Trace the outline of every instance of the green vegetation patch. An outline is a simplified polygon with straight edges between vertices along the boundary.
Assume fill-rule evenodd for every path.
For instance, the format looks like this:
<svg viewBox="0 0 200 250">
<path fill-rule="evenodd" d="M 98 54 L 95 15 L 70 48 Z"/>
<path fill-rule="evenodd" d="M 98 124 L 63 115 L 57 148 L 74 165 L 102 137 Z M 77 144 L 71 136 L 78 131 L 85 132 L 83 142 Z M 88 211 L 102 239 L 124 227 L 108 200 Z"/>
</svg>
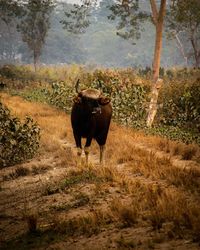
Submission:
<svg viewBox="0 0 200 250">
<path fill-rule="evenodd" d="M 35 82 L 30 83 L 33 73 L 29 67 L 16 67 L 6 66 L 1 69 L 3 77 L 7 79 L 19 79 L 21 76 L 22 81 L 28 80 L 23 84 L 24 88 L 20 90 L 17 86 L 9 89 L 10 92 L 21 96 L 27 100 L 41 102 L 50 104 L 64 110 L 65 112 L 70 113 L 73 103 L 73 99 L 77 94 L 75 90 L 75 82 L 80 78 L 80 89 L 91 88 L 100 88 L 105 96 L 110 96 L 113 108 L 113 120 L 121 124 L 146 131 L 148 133 L 159 135 L 174 140 L 182 141 L 185 143 L 195 143 L 200 144 L 200 87 L 200 71 L 197 69 L 174 69 L 168 70 L 160 69 L 160 73 L 164 80 L 164 83 L 159 95 L 157 116 L 156 114 L 153 128 L 149 130 L 146 126 L 146 121 L 150 98 L 151 77 L 152 73 L 150 68 L 134 70 L 135 69 L 97 69 L 92 71 L 80 66 L 74 65 L 66 67 L 42 67 L 35 75 Z"/>
<path fill-rule="evenodd" d="M 147 134 L 157 135 L 168 138 L 168 139 L 176 141 L 181 141 L 187 144 L 194 143 L 194 142 L 200 145 L 200 134 L 197 130 L 189 128 L 182 128 L 178 126 L 162 125 L 159 126 L 158 124 L 150 129 L 148 128 L 145 130 Z"/>
<path fill-rule="evenodd" d="M 17 118 L 11 116 L 9 109 L 0 102 L 0 167 L 4 167 L 18 163 L 22 162 L 33 157 L 39 148 L 40 130 L 39 126 L 28 116 L 23 123 Z"/>
</svg>

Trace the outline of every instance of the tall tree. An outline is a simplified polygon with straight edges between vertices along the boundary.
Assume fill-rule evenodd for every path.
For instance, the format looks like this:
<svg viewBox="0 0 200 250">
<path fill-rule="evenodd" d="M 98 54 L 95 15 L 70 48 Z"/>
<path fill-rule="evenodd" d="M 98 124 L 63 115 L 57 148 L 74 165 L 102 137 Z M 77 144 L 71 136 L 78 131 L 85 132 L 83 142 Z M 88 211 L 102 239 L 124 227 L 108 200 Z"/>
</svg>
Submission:
<svg viewBox="0 0 200 250">
<path fill-rule="evenodd" d="M 126 39 L 132 39 L 133 41 L 140 38 L 140 34 L 142 29 L 141 23 L 145 21 L 150 16 L 153 24 L 154 24 L 156 33 L 155 38 L 154 55 L 152 64 L 153 78 L 152 91 L 147 120 L 147 126 L 151 127 L 155 116 L 157 111 L 157 102 L 158 98 L 159 90 L 162 84 L 162 80 L 159 77 L 160 61 L 161 57 L 162 43 L 162 37 L 164 20 L 166 9 L 166 0 L 161 0 L 159 8 L 156 0 L 149 0 L 150 5 L 151 9 L 151 14 L 141 10 L 138 4 L 142 2 L 138 0 L 122 0 L 111 6 L 110 5 L 110 9 L 113 13 L 108 17 L 113 20 L 117 18 L 119 19 L 117 29 L 121 31 L 116 34 Z"/>
<path fill-rule="evenodd" d="M 183 38 L 181 39 L 186 39 L 190 42 L 192 50 L 192 55 L 194 59 L 196 68 L 200 66 L 200 1 L 198 0 L 189 0 L 191 1 L 183 0 L 172 0 L 169 13 L 167 17 L 168 22 L 167 22 L 169 30 L 176 36 L 180 36 Z M 182 51 L 184 51 L 184 49 L 182 46 Z M 179 40 L 180 41 L 181 37 Z"/>
<path fill-rule="evenodd" d="M 53 4 L 53 0 L 28 0 L 28 1 L 25 5 L 25 13 L 26 13 L 23 19 L 18 28 L 22 35 L 22 40 L 26 43 L 33 54 L 34 63 L 35 71 L 37 70 L 37 64 L 38 64 L 42 49 L 46 39 L 47 33 L 50 27 L 50 15 L 52 11 L 54 6 Z"/>
<path fill-rule="evenodd" d="M 160 89 L 162 84 L 162 80 L 160 79 L 159 78 L 159 74 L 160 64 L 162 45 L 162 37 L 163 29 L 164 19 L 166 8 L 166 0 L 161 0 L 160 6 L 159 10 L 158 8 L 155 0 L 150 0 L 151 7 L 152 13 L 152 20 L 156 30 L 155 45 L 154 49 L 153 68 L 153 81 L 151 97 L 148 114 L 147 121 L 147 127 L 151 127 L 155 117 L 157 110 L 157 104 L 159 92 L 159 88 Z"/>
</svg>

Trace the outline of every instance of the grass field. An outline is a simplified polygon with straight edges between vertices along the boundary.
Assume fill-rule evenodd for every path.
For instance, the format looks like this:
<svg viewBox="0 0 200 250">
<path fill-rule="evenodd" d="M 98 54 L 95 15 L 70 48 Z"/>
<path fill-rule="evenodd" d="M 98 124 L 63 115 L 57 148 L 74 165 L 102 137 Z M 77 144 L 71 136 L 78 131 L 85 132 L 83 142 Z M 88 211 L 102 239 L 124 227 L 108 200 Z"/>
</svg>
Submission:
<svg viewBox="0 0 200 250">
<path fill-rule="evenodd" d="M 148 136 L 142 133 L 116 124 L 112 122 L 108 138 L 106 152 L 106 161 L 103 167 L 98 165 L 98 145 L 93 141 L 88 167 L 84 164 L 84 155 L 81 164 L 77 164 L 76 151 L 71 129 L 69 116 L 57 109 L 47 105 L 26 101 L 19 97 L 2 94 L 1 99 L 14 114 L 22 119 L 27 115 L 31 115 L 38 123 L 41 129 L 41 143 L 39 151 L 35 158 L 24 163 L 1 169 L 0 205 L 1 229 L 1 249 L 154 249 L 200 249 L 200 244 L 200 148 L 196 145 L 187 145 L 158 137 Z"/>
</svg>

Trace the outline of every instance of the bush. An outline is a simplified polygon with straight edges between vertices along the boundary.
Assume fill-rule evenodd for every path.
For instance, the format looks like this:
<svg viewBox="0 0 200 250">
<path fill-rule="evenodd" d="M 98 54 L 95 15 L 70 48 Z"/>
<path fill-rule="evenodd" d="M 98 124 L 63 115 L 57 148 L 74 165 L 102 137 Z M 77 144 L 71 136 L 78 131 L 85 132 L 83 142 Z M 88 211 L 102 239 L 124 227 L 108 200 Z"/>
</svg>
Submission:
<svg viewBox="0 0 200 250">
<path fill-rule="evenodd" d="M 35 123 L 33 121 L 30 117 L 26 117 L 24 123 L 21 123 L 19 119 L 11 116 L 10 112 L 0 101 L 0 167 L 4 167 L 18 163 L 22 162 L 33 157 L 37 151 L 39 144 L 40 134 L 40 130 L 39 126 Z"/>
<path fill-rule="evenodd" d="M 3 77 L 11 79 L 20 80 L 36 80 L 35 74 L 31 70 L 28 66 L 24 66 L 8 65 L 4 65 L 4 66 L 0 68 L 0 75 Z"/>
<path fill-rule="evenodd" d="M 68 85 L 64 82 L 60 81 L 62 82 L 56 82 L 52 84 L 52 88 L 51 90 L 46 92 L 47 97 L 48 101 L 50 104 L 60 108 L 67 112 L 67 113 L 70 112 L 73 101 L 73 99 L 75 95 L 75 89 Z"/>
<path fill-rule="evenodd" d="M 80 79 L 80 89 L 89 88 L 101 88 L 104 94 L 111 97 L 113 109 L 113 118 L 120 123 L 137 128 L 145 128 L 147 111 L 149 104 L 149 96 L 152 78 L 151 68 L 133 70 L 132 68 L 122 69 L 90 69 L 87 67 L 76 65 L 65 66 L 60 67 L 50 66 L 40 67 L 39 71 L 35 74 L 30 66 L 4 66 L 0 71 L 0 79 L 6 86 L 11 93 L 20 95 L 30 101 L 35 101 L 44 102 L 58 107 L 70 113 L 73 102 L 73 99 L 76 94 L 74 86 L 77 80 Z M 155 127 L 150 132 L 164 136 L 176 140 L 181 140 L 188 143 L 193 142 L 199 143 L 200 139 L 199 133 L 200 129 L 200 73 L 199 69 L 191 69 L 187 68 L 179 69 L 174 68 L 166 70 L 160 67 L 160 74 L 164 80 L 164 85 L 159 95 L 159 107 L 154 123 Z M 16 79 L 11 82 L 11 78 Z"/>
<path fill-rule="evenodd" d="M 102 80 L 95 79 L 91 84 L 86 86 L 81 84 L 82 87 L 87 87 L 96 88 L 100 82 L 100 84 L 104 94 L 110 96 L 112 101 L 113 111 L 113 118 L 119 122 L 123 124 L 130 125 L 136 127 L 141 127 L 145 123 L 146 111 L 146 104 L 148 95 L 147 94 L 150 89 L 146 86 L 130 84 L 132 85 L 123 85 L 115 79 L 114 80 L 110 79 L 108 85 Z M 74 96 L 76 95 L 74 87 L 70 86 L 64 82 L 52 83 L 52 87 L 51 91 L 47 93 L 49 103 L 58 107 L 66 111 L 66 112 L 70 112 L 73 101 Z"/>
<path fill-rule="evenodd" d="M 22 91 L 19 93 L 16 94 L 21 96 L 28 101 L 32 102 L 33 100 L 33 102 L 48 103 L 48 97 L 49 97 L 48 95 L 49 93 L 47 88 L 37 87 L 39 88 L 28 88 L 23 91 Z M 10 93 L 13 95 L 16 93 L 13 91 Z"/>
<path fill-rule="evenodd" d="M 159 122 L 165 125 L 184 127 L 192 127 L 200 130 L 200 101 L 199 103 L 200 97 L 200 78 L 190 83 L 186 83 L 174 82 L 165 86 L 162 91 L 160 97 L 160 101 L 162 104 L 162 108 L 158 111 L 159 117 Z"/>
</svg>

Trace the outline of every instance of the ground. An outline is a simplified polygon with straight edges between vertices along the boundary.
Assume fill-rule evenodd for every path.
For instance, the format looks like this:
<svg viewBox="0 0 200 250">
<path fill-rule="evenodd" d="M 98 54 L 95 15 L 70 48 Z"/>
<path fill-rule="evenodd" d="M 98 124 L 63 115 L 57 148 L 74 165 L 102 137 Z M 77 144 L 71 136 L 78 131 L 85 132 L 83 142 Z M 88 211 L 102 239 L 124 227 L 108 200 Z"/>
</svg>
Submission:
<svg viewBox="0 0 200 250">
<path fill-rule="evenodd" d="M 93 142 L 89 158 L 89 165 L 85 166 L 83 154 L 81 161 L 77 160 L 76 150 L 70 124 L 69 115 L 48 105 L 28 102 L 18 97 L 2 94 L 2 101 L 11 109 L 13 114 L 23 119 L 28 113 L 37 121 L 41 128 L 41 145 L 38 154 L 32 159 L 21 164 L 1 169 L 0 206 L 1 225 L 0 229 L 1 239 L 0 249 L 153 249 L 191 249 L 200 249 L 200 194 L 200 178 L 199 147 L 195 145 L 185 145 L 157 137 L 152 137 L 131 129 L 120 126 L 112 122 L 107 142 L 106 155 L 104 166 L 98 164 L 99 152 L 97 143 Z"/>
</svg>

